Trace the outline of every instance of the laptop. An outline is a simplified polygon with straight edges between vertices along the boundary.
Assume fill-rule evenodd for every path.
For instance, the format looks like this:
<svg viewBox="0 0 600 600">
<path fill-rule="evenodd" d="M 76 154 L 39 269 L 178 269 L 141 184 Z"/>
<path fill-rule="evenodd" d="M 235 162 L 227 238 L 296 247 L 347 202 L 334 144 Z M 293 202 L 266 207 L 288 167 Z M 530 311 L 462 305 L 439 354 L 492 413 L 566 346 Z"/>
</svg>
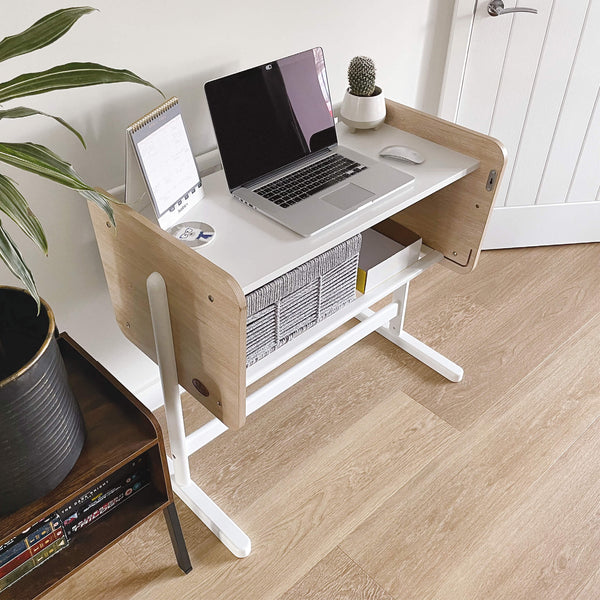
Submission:
<svg viewBox="0 0 600 600">
<path fill-rule="evenodd" d="M 412 184 L 415 177 L 338 144 L 322 48 L 319 47 L 207 82 L 204 87 L 229 190 L 234 197 L 302 236 L 310 236 L 334 224 L 386 195 Z"/>
</svg>

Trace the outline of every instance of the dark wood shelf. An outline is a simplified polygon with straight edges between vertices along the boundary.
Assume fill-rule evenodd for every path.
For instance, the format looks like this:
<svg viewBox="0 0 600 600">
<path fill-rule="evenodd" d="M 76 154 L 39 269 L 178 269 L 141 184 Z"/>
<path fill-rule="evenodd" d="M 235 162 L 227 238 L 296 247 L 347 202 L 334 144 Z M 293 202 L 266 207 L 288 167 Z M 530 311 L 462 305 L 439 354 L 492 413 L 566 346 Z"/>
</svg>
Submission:
<svg viewBox="0 0 600 600">
<path fill-rule="evenodd" d="M 165 512 L 173 542 L 180 567 L 186 572 L 191 569 L 176 514 L 173 510 L 173 499 L 160 427 L 153 414 L 67 335 L 63 333 L 58 340 L 73 391 L 82 411 L 86 427 L 86 440 L 81 454 L 76 464 L 65 480 L 49 494 L 9 515 L 0 518 L 0 545 L 74 499 L 133 459 L 143 454 L 147 456 L 151 483 L 109 512 L 74 535 L 68 546 L 0 593 L 0 600 L 21 600 L 38 598 L 108 547 L 112 545 L 141 523 L 161 510 Z"/>
<path fill-rule="evenodd" d="M 56 586 L 73 572 L 83 566 L 104 550 L 112 545 L 147 518 L 162 508 L 165 498 L 151 486 L 147 486 L 122 505 L 117 507 L 103 518 L 90 525 L 77 534 L 66 548 L 40 565 L 1 593 L 2 600 L 22 600 L 26 598 L 37 598 Z"/>
</svg>

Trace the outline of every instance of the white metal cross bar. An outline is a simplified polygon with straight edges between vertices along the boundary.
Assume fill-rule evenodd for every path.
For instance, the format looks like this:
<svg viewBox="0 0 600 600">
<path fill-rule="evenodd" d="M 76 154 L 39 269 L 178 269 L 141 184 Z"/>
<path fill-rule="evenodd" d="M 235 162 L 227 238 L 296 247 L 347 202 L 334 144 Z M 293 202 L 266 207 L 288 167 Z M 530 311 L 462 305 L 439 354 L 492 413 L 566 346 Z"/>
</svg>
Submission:
<svg viewBox="0 0 600 600">
<path fill-rule="evenodd" d="M 251 551 L 251 540 L 243 531 L 195 482 L 191 481 L 185 485 L 179 485 L 172 474 L 171 481 L 174 491 L 190 509 L 207 527 L 236 557 L 241 558 L 247 557 Z M 172 461 L 168 459 L 170 471 L 172 466 Z"/>
<path fill-rule="evenodd" d="M 372 312 L 370 316 L 321 348 L 251 394 L 246 397 L 246 416 L 250 415 L 278 395 L 364 337 L 388 322 L 397 315 L 398 305 L 392 302 L 376 312 Z M 186 439 L 186 449 L 189 456 L 228 429 L 217 419 L 213 420 L 188 435 Z"/>
</svg>

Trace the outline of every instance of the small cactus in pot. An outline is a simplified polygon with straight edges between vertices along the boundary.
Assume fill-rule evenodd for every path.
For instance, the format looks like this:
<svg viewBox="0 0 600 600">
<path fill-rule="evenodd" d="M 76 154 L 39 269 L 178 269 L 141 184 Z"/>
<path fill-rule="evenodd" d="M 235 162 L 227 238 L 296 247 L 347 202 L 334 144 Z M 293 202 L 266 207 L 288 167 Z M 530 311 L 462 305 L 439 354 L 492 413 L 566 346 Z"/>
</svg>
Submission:
<svg viewBox="0 0 600 600">
<path fill-rule="evenodd" d="M 340 118 L 353 132 L 357 129 L 377 128 L 384 121 L 386 112 L 385 101 L 381 88 L 375 84 L 376 67 L 373 60 L 365 56 L 355 56 L 350 62 L 348 69 L 348 88 L 345 94 L 340 111 Z"/>
<path fill-rule="evenodd" d="M 374 62 L 371 58 L 363 56 L 356 56 L 350 62 L 348 69 L 348 75 L 349 91 L 352 95 L 365 97 L 374 95 L 376 87 L 375 80 L 376 70 Z"/>
</svg>

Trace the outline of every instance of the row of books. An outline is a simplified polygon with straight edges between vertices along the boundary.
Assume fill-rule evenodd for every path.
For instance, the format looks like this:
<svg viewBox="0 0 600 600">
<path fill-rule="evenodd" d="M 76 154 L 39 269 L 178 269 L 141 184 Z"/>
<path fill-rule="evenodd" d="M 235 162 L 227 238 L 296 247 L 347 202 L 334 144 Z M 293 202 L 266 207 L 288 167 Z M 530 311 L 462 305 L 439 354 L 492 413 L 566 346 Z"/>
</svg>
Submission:
<svg viewBox="0 0 600 600">
<path fill-rule="evenodd" d="M 47 517 L 0 546 L 0 593 L 35 568 L 68 546 L 81 530 L 102 517 L 147 485 L 150 479 L 146 454 L 142 455 L 124 466 L 62 507 L 55 513 Z"/>
<path fill-rule="evenodd" d="M 56 514 L 37 524 L 0 548 L 0 592 L 6 588 L 49 558 L 67 545 L 64 529 L 60 520 Z"/>
</svg>

